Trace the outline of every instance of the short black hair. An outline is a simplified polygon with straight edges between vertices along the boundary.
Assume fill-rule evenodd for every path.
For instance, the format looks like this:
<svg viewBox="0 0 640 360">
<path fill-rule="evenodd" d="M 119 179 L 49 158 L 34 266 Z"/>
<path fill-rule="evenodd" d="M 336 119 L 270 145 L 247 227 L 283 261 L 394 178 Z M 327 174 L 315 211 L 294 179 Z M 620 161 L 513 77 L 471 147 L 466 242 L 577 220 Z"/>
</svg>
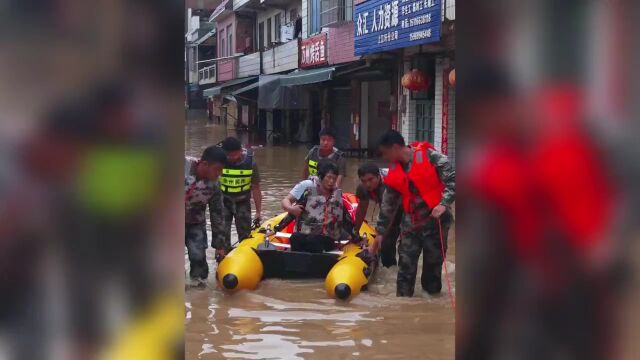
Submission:
<svg viewBox="0 0 640 360">
<path fill-rule="evenodd" d="M 222 141 L 221 146 L 222 144 L 222 149 L 226 152 L 236 151 L 242 149 L 242 145 L 240 141 L 236 138 L 234 137 L 228 137 Z"/>
<path fill-rule="evenodd" d="M 337 138 L 335 136 L 334 130 L 333 132 L 332 128 L 326 127 L 328 128 L 322 128 L 319 133 L 319 137 L 325 136 L 329 136 L 333 138 L 333 139 Z"/>
<path fill-rule="evenodd" d="M 206 162 L 210 164 L 215 163 L 220 163 L 224 164 L 226 161 L 226 156 L 224 150 L 218 146 L 209 146 L 204 150 L 202 155 L 201 160 Z"/>
<path fill-rule="evenodd" d="M 317 169 L 318 175 L 321 180 L 329 173 L 331 172 L 335 174 L 335 175 L 339 175 L 339 172 L 338 167 L 335 161 L 328 159 L 323 159 L 319 161 Z"/>
<path fill-rule="evenodd" d="M 368 162 L 361 165 L 358 169 L 358 176 L 361 177 L 365 176 L 366 174 L 379 175 L 380 175 L 380 169 L 377 164 L 376 164 L 372 162 Z"/>
<path fill-rule="evenodd" d="M 404 139 L 402 135 L 398 132 L 394 130 L 389 130 L 382 136 L 379 142 L 379 147 L 391 147 L 394 145 L 406 146 L 405 140 Z"/>
</svg>

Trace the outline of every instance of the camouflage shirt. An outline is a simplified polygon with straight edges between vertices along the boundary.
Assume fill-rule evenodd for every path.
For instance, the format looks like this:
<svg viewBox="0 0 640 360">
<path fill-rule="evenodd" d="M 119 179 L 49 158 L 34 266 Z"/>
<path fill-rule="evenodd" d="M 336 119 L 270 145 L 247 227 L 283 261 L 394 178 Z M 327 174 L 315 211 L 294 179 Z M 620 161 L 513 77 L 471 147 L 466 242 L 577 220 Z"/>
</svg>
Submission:
<svg viewBox="0 0 640 360">
<path fill-rule="evenodd" d="M 430 162 L 436 169 L 438 176 L 445 187 L 442 193 L 442 199 L 439 204 L 446 206 L 448 210 L 455 200 L 455 170 L 452 166 L 447 156 L 433 149 L 428 149 L 428 157 Z M 376 230 L 379 234 L 385 234 L 389 225 L 393 219 L 397 208 L 402 207 L 402 197 L 400 193 L 388 186 L 382 197 Z M 426 222 L 430 216 L 431 210 L 424 200 L 421 196 L 415 196 L 413 206 L 414 212 L 411 214 L 404 214 L 401 225 L 402 231 L 407 231 Z M 402 167 L 406 173 L 411 169 L 411 160 Z M 418 194 L 418 191 L 410 181 L 409 188 L 414 194 Z"/>
<path fill-rule="evenodd" d="M 192 157 L 185 157 L 185 224 L 202 224 L 206 222 L 206 207 L 209 206 L 212 235 L 212 246 L 215 248 L 224 248 L 224 227 L 222 213 L 222 195 L 218 183 L 203 179 L 197 180 L 195 174 L 197 159 Z"/>
<path fill-rule="evenodd" d="M 337 240 L 342 238 L 342 231 L 345 231 L 349 236 L 353 231 L 353 223 L 350 213 L 344 208 L 341 189 L 336 189 L 328 198 L 321 194 L 320 185 L 310 185 L 304 192 L 301 201 L 305 203 L 305 208 L 297 222 L 297 231 L 307 234 L 320 235 L 325 235 Z"/>
</svg>

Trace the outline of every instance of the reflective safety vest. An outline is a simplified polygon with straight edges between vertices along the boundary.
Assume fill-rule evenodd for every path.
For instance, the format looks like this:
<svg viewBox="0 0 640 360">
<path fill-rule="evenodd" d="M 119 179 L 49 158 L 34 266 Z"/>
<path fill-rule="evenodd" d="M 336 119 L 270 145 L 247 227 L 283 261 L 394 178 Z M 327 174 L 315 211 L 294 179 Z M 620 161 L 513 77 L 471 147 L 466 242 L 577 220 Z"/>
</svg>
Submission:
<svg viewBox="0 0 640 360">
<path fill-rule="evenodd" d="M 251 183 L 253 171 L 253 153 L 247 151 L 244 155 L 244 160 L 238 164 L 227 164 L 223 169 L 222 174 L 219 179 L 221 191 L 226 194 L 240 195 L 248 193 L 251 189 Z"/>
<path fill-rule="evenodd" d="M 321 194 L 319 187 L 320 185 L 310 187 L 307 191 L 305 209 L 301 215 L 297 220 L 297 231 L 305 234 L 318 235 L 325 235 L 337 240 L 340 237 L 344 211 L 345 209 L 343 204 L 342 191 L 337 188 L 329 198 Z"/>
<path fill-rule="evenodd" d="M 405 213 L 412 213 L 412 205 L 417 195 L 410 190 L 409 182 L 413 183 L 419 194 L 431 209 L 438 205 L 442 198 L 442 191 L 446 188 L 438 176 L 435 166 L 430 161 L 428 157 L 428 149 L 434 149 L 433 145 L 426 142 L 416 142 L 410 145 L 413 151 L 413 159 L 410 170 L 407 174 L 399 162 L 392 164 L 387 175 L 384 179 L 385 184 L 397 191 L 402 195 L 402 202 Z"/>
<path fill-rule="evenodd" d="M 318 163 L 321 159 L 319 151 L 319 146 L 317 145 L 310 150 L 308 158 L 308 168 L 310 176 L 317 176 L 317 171 Z M 341 151 L 334 147 L 332 152 L 327 158 L 334 161 L 338 161 L 342 155 Z"/>
</svg>

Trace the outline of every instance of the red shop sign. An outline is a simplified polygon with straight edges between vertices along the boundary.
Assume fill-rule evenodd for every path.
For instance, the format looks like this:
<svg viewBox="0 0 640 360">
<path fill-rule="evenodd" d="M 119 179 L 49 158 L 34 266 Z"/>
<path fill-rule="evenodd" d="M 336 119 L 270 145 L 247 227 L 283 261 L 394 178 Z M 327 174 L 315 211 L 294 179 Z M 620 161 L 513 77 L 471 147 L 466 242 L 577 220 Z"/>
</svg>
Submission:
<svg viewBox="0 0 640 360">
<path fill-rule="evenodd" d="M 299 59 L 300 67 L 303 68 L 326 64 L 328 63 L 327 44 L 327 33 L 321 33 L 321 34 L 305 39 L 301 39 L 299 47 Z"/>
</svg>

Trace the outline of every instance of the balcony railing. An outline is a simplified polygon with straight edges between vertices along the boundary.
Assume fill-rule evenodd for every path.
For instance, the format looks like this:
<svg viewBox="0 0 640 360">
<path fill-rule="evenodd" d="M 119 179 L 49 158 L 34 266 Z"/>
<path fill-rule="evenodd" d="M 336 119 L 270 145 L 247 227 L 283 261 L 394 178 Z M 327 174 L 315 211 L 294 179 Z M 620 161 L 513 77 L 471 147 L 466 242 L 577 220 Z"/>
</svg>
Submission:
<svg viewBox="0 0 640 360">
<path fill-rule="evenodd" d="M 324 27 L 339 25 L 347 21 L 351 21 L 353 18 L 353 0 L 322 0 L 321 5 L 321 26 Z"/>
<path fill-rule="evenodd" d="M 216 64 L 203 68 L 199 70 L 199 83 L 215 83 L 217 78 L 217 75 Z"/>
</svg>

